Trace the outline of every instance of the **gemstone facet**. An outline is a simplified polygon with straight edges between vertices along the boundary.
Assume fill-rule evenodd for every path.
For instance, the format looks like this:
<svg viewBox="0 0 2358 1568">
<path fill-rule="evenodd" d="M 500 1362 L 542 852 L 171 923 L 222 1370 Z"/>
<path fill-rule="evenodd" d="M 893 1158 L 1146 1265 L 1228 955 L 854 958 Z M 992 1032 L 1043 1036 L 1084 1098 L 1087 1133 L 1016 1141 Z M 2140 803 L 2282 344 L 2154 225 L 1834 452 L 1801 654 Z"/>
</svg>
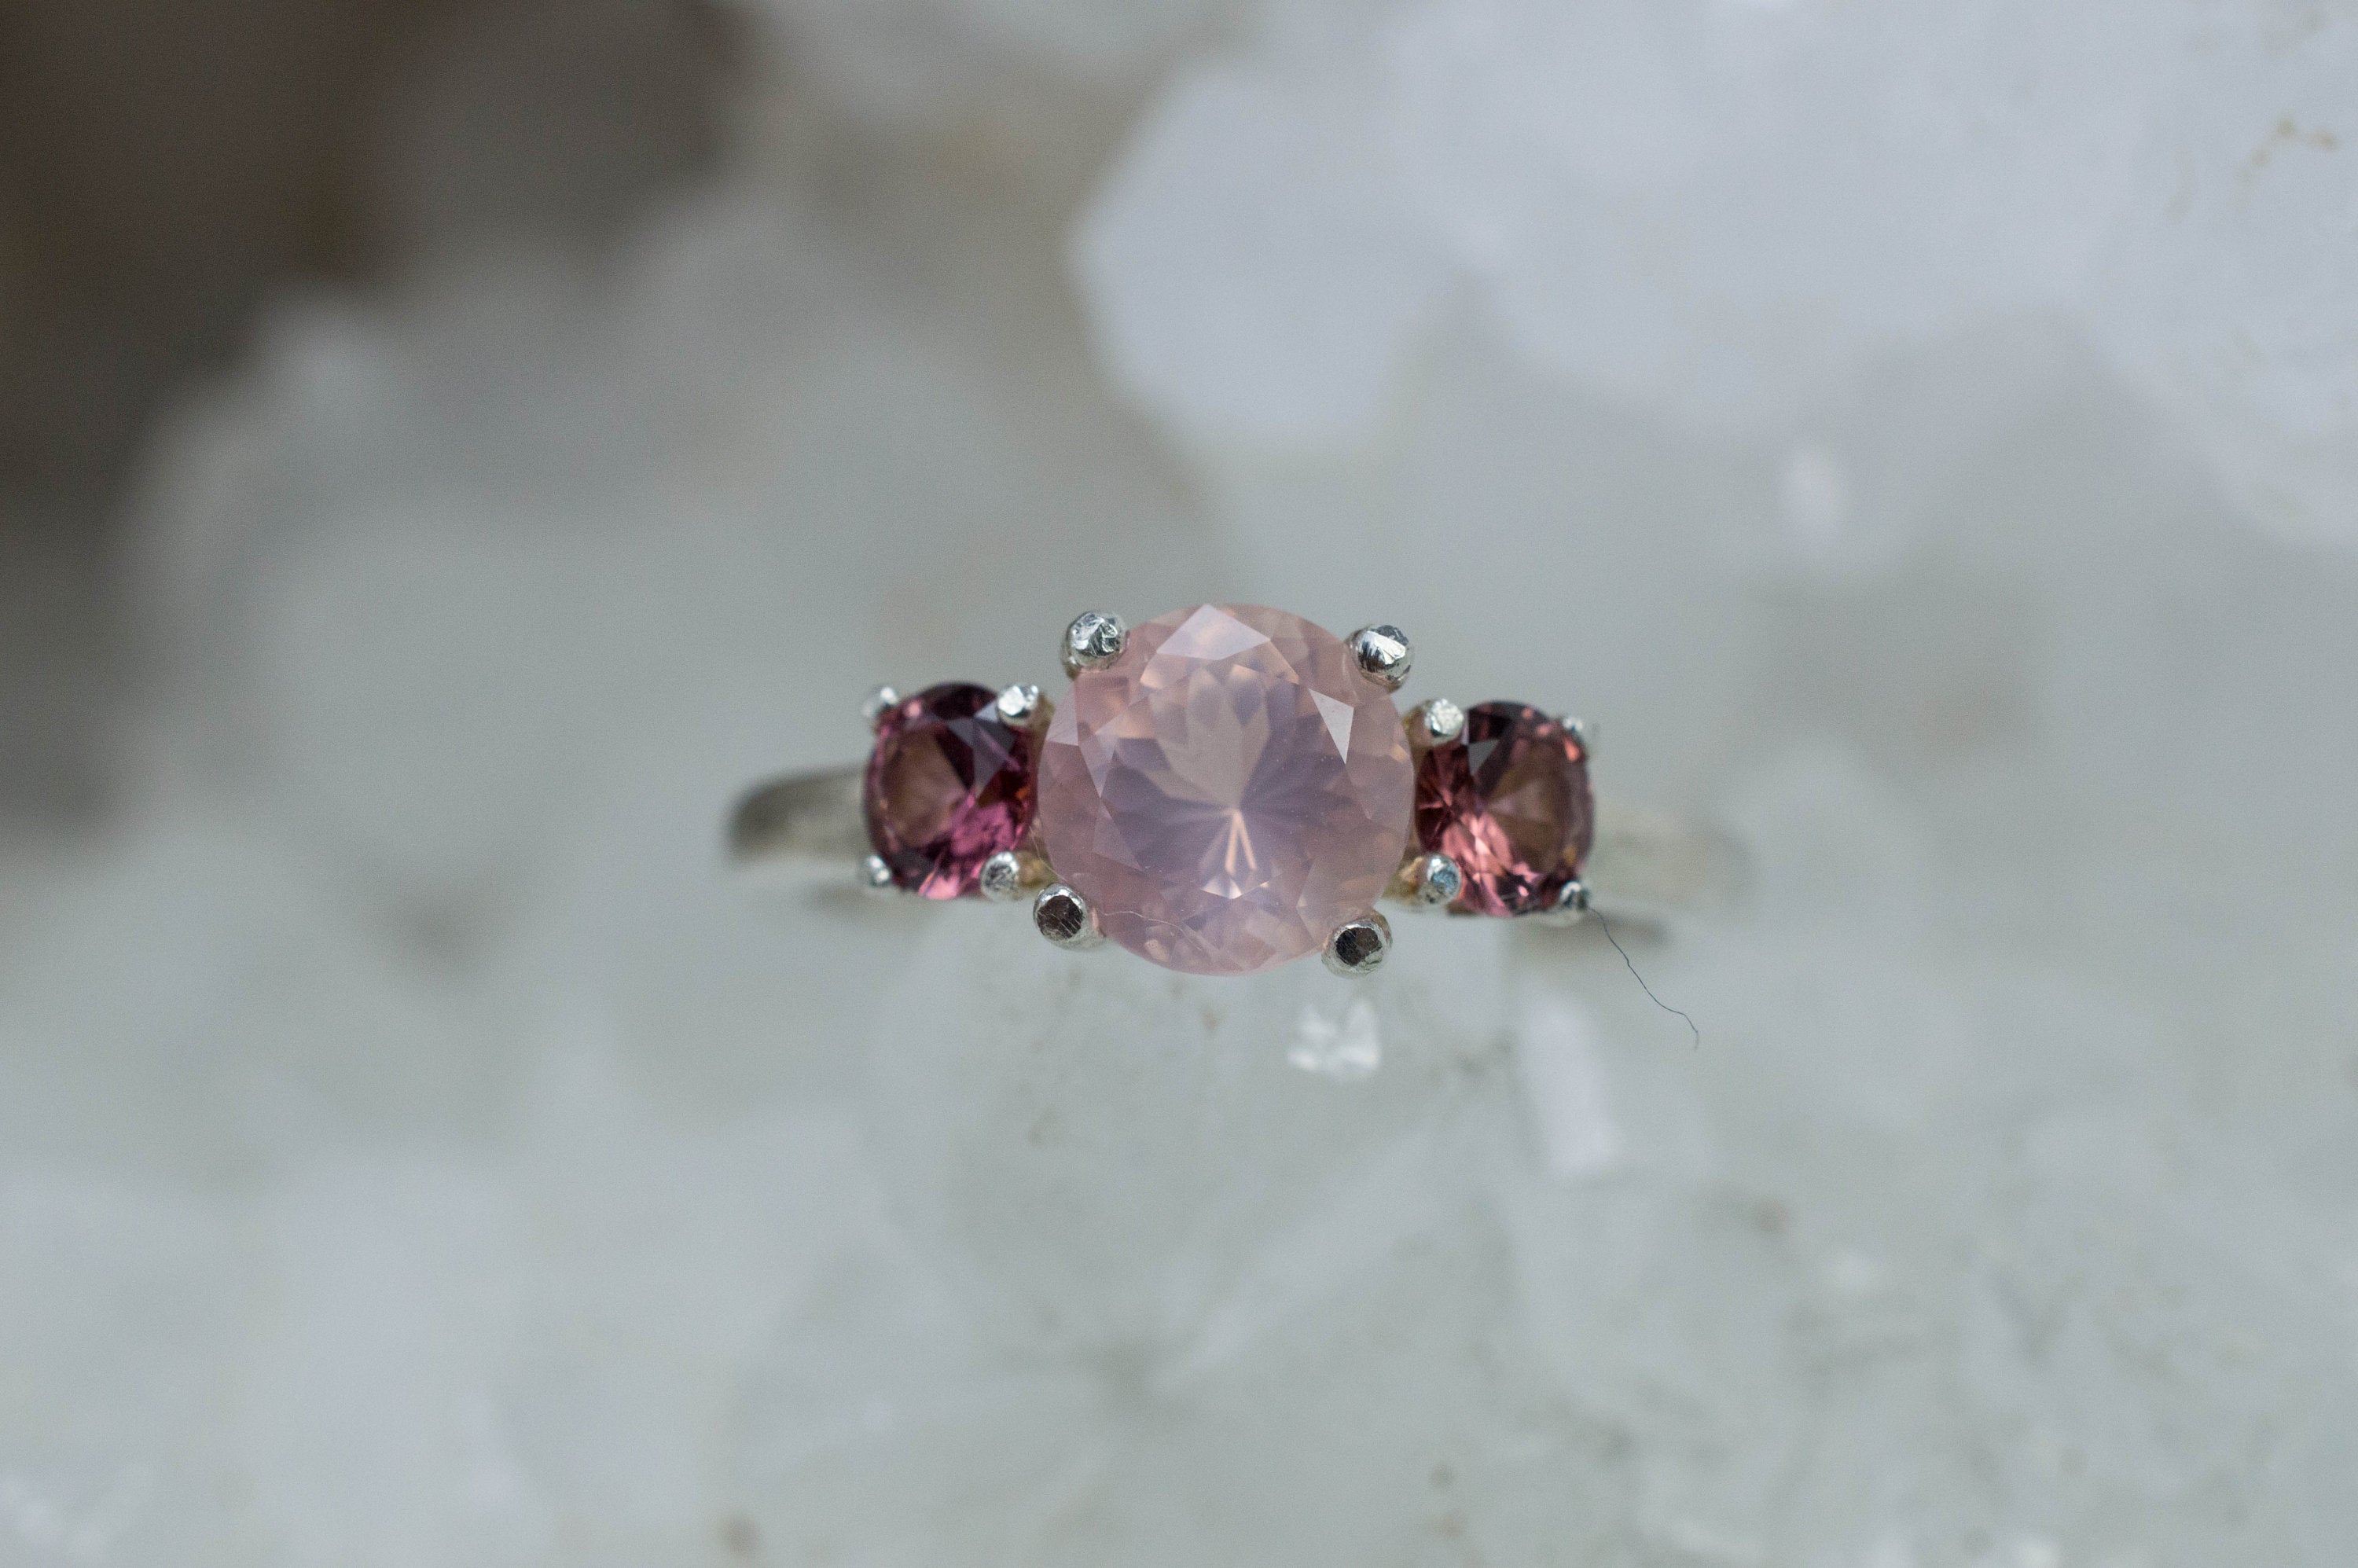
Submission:
<svg viewBox="0 0 2358 1568">
<path fill-rule="evenodd" d="M 1585 748 L 1576 734 L 1559 720 L 1526 704 L 1479 703 L 1466 712 L 1456 738 L 1419 747 L 1416 799 L 1416 838 L 1425 851 L 1448 855 L 1457 865 L 1465 883 L 1456 908 L 1479 914 L 1507 916 L 1551 911 L 1582 867 L 1593 841 L 1595 813 Z"/>
<path fill-rule="evenodd" d="M 1395 703 L 1338 637 L 1290 613 L 1233 604 L 1179 610 L 1133 629 L 1120 655 L 1099 668 L 1081 670 L 1048 728 L 1041 762 L 1040 840 L 1058 877 L 1086 898 L 1108 938 L 1161 965 L 1195 974 L 1244 974 L 1320 951 L 1339 925 L 1368 915 L 1400 863 L 1409 833 L 1415 772 Z"/>
<path fill-rule="evenodd" d="M 994 855 L 1020 848 L 1030 831 L 1035 805 L 1034 733 L 1005 720 L 999 708 L 1000 694 L 978 686 L 945 683 L 892 704 L 882 712 L 863 785 L 863 806 L 871 847 L 889 869 L 892 885 L 931 899 L 951 899 L 974 892 L 983 865 Z"/>
</svg>

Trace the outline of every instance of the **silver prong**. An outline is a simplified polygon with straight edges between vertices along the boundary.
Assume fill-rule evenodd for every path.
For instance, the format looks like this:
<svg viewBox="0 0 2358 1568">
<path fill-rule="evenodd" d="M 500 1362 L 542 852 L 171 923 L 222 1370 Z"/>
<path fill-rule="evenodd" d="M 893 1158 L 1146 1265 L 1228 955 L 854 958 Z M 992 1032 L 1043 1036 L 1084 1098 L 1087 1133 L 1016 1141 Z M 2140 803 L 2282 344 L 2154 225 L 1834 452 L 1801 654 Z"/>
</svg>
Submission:
<svg viewBox="0 0 2358 1568">
<path fill-rule="evenodd" d="M 1389 923 L 1380 913 L 1370 912 L 1368 915 L 1343 924 L 1331 934 L 1323 955 L 1325 967 L 1333 973 L 1347 978 L 1358 978 L 1372 974 L 1383 965 L 1392 943 Z"/>
<path fill-rule="evenodd" d="M 1380 624 L 1362 628 L 1351 635 L 1347 643 L 1361 671 L 1389 689 L 1397 691 L 1407 678 L 1412 666 L 1413 650 L 1405 633 L 1393 625 Z"/>
<path fill-rule="evenodd" d="M 1062 664 L 1068 676 L 1076 676 L 1084 670 L 1102 667 L 1119 658 L 1126 647 L 1128 628 L 1117 615 L 1089 611 L 1073 620 L 1065 635 L 1061 650 Z"/>
<path fill-rule="evenodd" d="M 1593 753 L 1595 742 L 1593 727 L 1578 718 L 1567 712 L 1558 716 L 1558 721 L 1563 728 L 1571 733 L 1585 756 Z"/>
<path fill-rule="evenodd" d="M 1445 744 L 1457 739 L 1463 730 L 1466 717 L 1458 706 L 1445 697 L 1435 697 L 1421 705 L 1411 712 L 1407 721 L 1412 735 L 1433 744 Z"/>
<path fill-rule="evenodd" d="M 1042 715 L 1044 706 L 1040 687 L 1018 682 L 1001 690 L 996 702 L 996 711 L 1006 723 L 1021 727 L 1029 726 Z"/>
<path fill-rule="evenodd" d="M 1045 861 L 1025 849 L 998 852 L 987 860 L 979 871 L 979 890 L 982 897 L 993 903 L 1008 903 L 1051 881 Z"/>
<path fill-rule="evenodd" d="M 1463 892 L 1463 873 L 1452 857 L 1438 852 L 1412 855 L 1401 869 L 1399 880 L 1408 903 L 1419 910 L 1442 909 L 1455 903 Z"/>
<path fill-rule="evenodd" d="M 864 719 L 872 729 L 878 726 L 890 709 L 898 705 L 901 699 L 895 688 L 890 685 L 880 685 L 871 691 L 863 702 L 861 711 Z"/>
<path fill-rule="evenodd" d="M 1069 950 L 1087 950 L 1100 946 L 1106 940 L 1094 911 L 1081 894 L 1065 883 L 1055 883 L 1042 891 L 1033 903 L 1033 920 L 1041 934 L 1056 945 Z"/>
<path fill-rule="evenodd" d="M 882 857 L 871 853 L 861 859 L 859 873 L 860 885 L 871 892 L 886 892 L 893 891 L 895 886 L 890 866 Z"/>
<path fill-rule="evenodd" d="M 1590 894 L 1585 881 L 1574 880 L 1563 886 L 1553 905 L 1535 917 L 1551 924 L 1567 925 L 1576 924 L 1585 917 L 1590 908 Z"/>
</svg>

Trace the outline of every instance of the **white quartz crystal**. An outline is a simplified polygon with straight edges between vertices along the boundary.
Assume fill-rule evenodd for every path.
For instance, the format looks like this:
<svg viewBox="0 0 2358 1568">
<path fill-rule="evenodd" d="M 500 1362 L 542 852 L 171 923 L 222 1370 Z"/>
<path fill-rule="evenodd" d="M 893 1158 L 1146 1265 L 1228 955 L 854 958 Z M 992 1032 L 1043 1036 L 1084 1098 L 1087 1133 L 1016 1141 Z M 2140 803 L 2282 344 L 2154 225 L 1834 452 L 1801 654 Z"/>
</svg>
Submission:
<svg viewBox="0 0 2358 1568">
<path fill-rule="evenodd" d="M 801 77 L 754 80 L 746 149 L 611 256 L 442 253 L 383 287 L 274 303 L 249 354 L 177 413 L 151 450 L 130 553 L 154 673 L 107 828 L 80 842 L 0 841 L 0 1564 L 228 1564 L 1574 1565 L 1584 1568 L 2342 1568 L 2358 1536 L 2358 827 L 2352 71 L 2347 6 L 1466 0 L 1222 7 L 784 1 L 764 9 Z M 871 685 L 1054 680 L 1056 631 L 1091 606 L 1138 618 L 1215 596 L 1410 632 L 1418 666 L 1401 701 L 1534 699 L 1592 721 L 1606 790 L 1717 817 L 1747 849 L 1748 890 L 1693 919 L 1536 930 L 1401 914 L 1384 971 L 1204 980 L 1040 942 L 1018 908 L 758 892 L 723 874 L 717 835 L 733 792 L 763 772 L 857 757 Z M 1018 144 L 946 134 L 928 70 L 1100 177 L 1076 209 Z M 830 158 L 795 157 L 789 129 L 860 121 Z M 919 64 L 842 63 L 855 21 Z"/>
<path fill-rule="evenodd" d="M 2358 490 L 2348 433 L 2358 410 L 2358 292 L 2348 287 L 2358 178 L 2343 149 L 2358 19 L 2344 9 L 2190 0 L 1878 5 L 1731 0 L 1422 0 L 1339 8 L 1325 0 L 1274 0 L 1258 44 L 1179 73 L 1141 124 L 1080 235 L 1076 256 L 1114 373 L 1137 399 L 1197 435 L 1279 448 L 1367 439 L 1450 296 L 1461 297 L 1534 362 L 1572 384 L 1675 418 L 1751 431 L 1786 427 L 1816 399 L 1882 358 L 2007 319 L 2048 319 L 2095 343 L 2197 432 L 2242 503 L 2281 526 L 2348 537 Z"/>
</svg>

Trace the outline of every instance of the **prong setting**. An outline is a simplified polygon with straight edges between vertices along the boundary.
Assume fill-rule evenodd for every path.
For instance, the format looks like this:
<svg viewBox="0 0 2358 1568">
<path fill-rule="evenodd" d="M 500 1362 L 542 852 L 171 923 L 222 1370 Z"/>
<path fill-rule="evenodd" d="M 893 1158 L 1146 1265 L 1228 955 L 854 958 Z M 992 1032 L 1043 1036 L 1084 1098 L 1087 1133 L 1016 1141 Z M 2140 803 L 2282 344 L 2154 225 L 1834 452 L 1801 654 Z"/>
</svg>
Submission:
<svg viewBox="0 0 2358 1568">
<path fill-rule="evenodd" d="M 861 708 L 862 717 L 871 729 L 879 727 L 885 717 L 901 701 L 900 693 L 890 684 L 876 686 L 863 701 Z"/>
<path fill-rule="evenodd" d="M 871 892 L 886 893 L 895 891 L 895 885 L 890 865 L 880 856 L 872 853 L 864 856 L 860 864 L 858 875 L 860 886 Z"/>
<path fill-rule="evenodd" d="M 1566 883 L 1551 907 L 1534 917 L 1552 925 L 1568 925 L 1579 923 L 1588 913 L 1590 906 L 1590 893 L 1585 882 L 1576 879 Z"/>
<path fill-rule="evenodd" d="M 1035 927 L 1054 944 L 1067 950 L 1085 951 L 1103 945 L 1105 936 L 1093 909 L 1079 892 L 1065 883 L 1055 883 L 1043 890 L 1033 903 Z"/>
<path fill-rule="evenodd" d="M 1463 892 L 1463 871 L 1449 855 L 1435 852 L 1413 854 L 1403 865 L 1398 881 L 1402 896 L 1413 908 L 1425 911 L 1443 909 L 1455 903 Z"/>
<path fill-rule="evenodd" d="M 1412 665 L 1413 650 L 1409 639 L 1399 628 L 1385 623 L 1360 628 L 1347 643 L 1361 672 L 1389 690 L 1397 691 L 1407 679 Z"/>
<path fill-rule="evenodd" d="M 1018 727 L 1029 727 L 1044 717 L 1048 704 L 1044 702 L 1039 686 L 1017 682 L 1001 690 L 996 702 L 996 710 L 1003 721 Z"/>
<path fill-rule="evenodd" d="M 1463 734 L 1466 716 L 1456 704 L 1445 697 L 1434 697 L 1412 709 L 1407 720 L 1413 734 L 1430 744 L 1440 745 L 1454 742 Z"/>
<path fill-rule="evenodd" d="M 1331 973 L 1346 978 L 1361 978 L 1370 975 L 1382 967 L 1391 947 L 1391 932 L 1388 922 L 1380 913 L 1371 912 L 1364 916 L 1343 924 L 1330 935 L 1322 958 Z"/>
<path fill-rule="evenodd" d="M 995 853 L 983 863 L 978 876 L 978 891 L 985 900 L 995 903 L 1009 903 L 1035 889 L 1041 888 L 1051 881 L 1045 862 L 1033 853 L 1021 849 Z"/>
<path fill-rule="evenodd" d="M 1076 617 L 1065 631 L 1061 651 L 1061 661 L 1067 675 L 1076 676 L 1081 671 L 1103 667 L 1119 658 L 1127 646 L 1128 628 L 1117 615 L 1092 611 Z"/>
</svg>

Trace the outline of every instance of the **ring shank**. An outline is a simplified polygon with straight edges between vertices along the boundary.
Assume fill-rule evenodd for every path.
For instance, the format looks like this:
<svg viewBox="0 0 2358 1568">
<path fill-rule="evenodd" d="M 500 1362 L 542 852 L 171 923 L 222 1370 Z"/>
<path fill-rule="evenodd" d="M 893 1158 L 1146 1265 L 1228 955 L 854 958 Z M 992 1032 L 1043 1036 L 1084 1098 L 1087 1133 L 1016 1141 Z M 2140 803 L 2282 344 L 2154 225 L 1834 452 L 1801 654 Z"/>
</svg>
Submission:
<svg viewBox="0 0 2358 1568">
<path fill-rule="evenodd" d="M 1670 910 L 1706 905 L 1730 894 L 1740 879 L 1742 853 L 1724 833 L 1670 815 L 1601 798 L 1597 807 L 1596 833 L 1583 877 L 1594 898 L 1611 904 Z M 863 769 L 854 765 L 782 777 L 757 786 L 741 798 L 730 820 L 729 841 L 731 860 L 749 871 L 784 873 L 837 873 L 848 881 L 850 868 L 869 852 L 861 798 Z"/>
<path fill-rule="evenodd" d="M 756 786 L 741 797 L 730 821 L 729 848 L 731 860 L 740 867 L 791 869 L 797 866 L 851 865 L 869 851 L 861 796 L 864 770 L 857 765 L 781 777 Z"/>
</svg>

